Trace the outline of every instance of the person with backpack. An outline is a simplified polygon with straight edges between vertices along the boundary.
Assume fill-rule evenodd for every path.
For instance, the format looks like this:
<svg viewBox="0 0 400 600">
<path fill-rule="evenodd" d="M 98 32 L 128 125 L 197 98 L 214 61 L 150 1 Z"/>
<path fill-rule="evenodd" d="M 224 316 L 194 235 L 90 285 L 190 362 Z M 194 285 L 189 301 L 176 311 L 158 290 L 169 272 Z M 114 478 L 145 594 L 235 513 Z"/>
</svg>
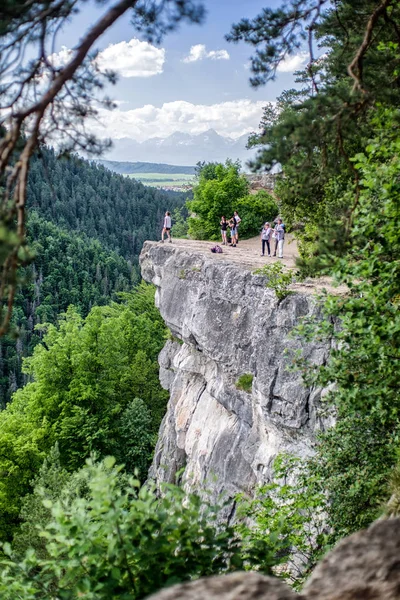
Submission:
<svg viewBox="0 0 400 600">
<path fill-rule="evenodd" d="M 227 245 L 227 230 L 228 224 L 226 219 L 225 216 L 222 216 L 221 218 L 220 225 L 221 229 L 222 245 Z"/>
<path fill-rule="evenodd" d="M 161 239 L 160 242 L 164 244 L 164 236 L 166 232 L 167 236 L 169 243 L 172 243 L 171 234 L 172 221 L 171 216 L 169 211 L 168 210 L 165 214 L 163 226 Z"/>
<path fill-rule="evenodd" d="M 272 256 L 271 255 L 270 250 L 270 239 L 273 231 L 271 227 L 269 222 L 266 222 L 261 232 L 262 252 L 261 256 L 265 256 L 265 246 L 267 247 L 268 253 L 268 257 Z"/>
<path fill-rule="evenodd" d="M 234 211 L 234 214 L 233 219 L 235 223 L 236 233 L 236 243 L 237 245 L 239 240 L 238 235 L 238 228 L 241 221 L 241 219 L 238 214 L 237 211 Z"/>
</svg>

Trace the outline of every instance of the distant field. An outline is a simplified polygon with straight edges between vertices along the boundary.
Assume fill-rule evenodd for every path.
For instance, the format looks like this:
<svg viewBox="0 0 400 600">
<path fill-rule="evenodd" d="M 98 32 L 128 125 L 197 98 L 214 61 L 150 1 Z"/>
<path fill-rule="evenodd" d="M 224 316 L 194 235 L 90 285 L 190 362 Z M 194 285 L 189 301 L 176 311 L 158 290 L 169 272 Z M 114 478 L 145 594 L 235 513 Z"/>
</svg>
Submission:
<svg viewBox="0 0 400 600">
<path fill-rule="evenodd" d="M 135 173 L 127 175 L 128 177 L 137 179 L 146 185 L 154 187 L 182 187 L 187 186 L 193 184 L 194 180 L 194 176 L 189 174 L 179 174 L 157 173 Z"/>
</svg>

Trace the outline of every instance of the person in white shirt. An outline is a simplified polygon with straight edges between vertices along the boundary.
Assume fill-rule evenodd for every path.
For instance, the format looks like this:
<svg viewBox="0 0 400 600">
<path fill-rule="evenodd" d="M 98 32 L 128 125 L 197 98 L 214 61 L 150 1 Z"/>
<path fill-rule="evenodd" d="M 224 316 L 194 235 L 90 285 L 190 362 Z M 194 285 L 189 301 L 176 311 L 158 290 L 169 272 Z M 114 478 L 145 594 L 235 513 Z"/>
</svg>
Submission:
<svg viewBox="0 0 400 600">
<path fill-rule="evenodd" d="M 283 223 L 282 219 L 278 218 L 274 229 L 275 239 L 276 244 L 275 247 L 275 252 L 273 256 L 275 257 L 276 256 L 276 252 L 278 249 L 278 258 L 283 258 L 283 249 L 285 234 L 285 227 Z"/>
<path fill-rule="evenodd" d="M 167 236 L 169 243 L 172 243 L 171 234 L 172 221 L 171 218 L 170 213 L 168 210 L 165 214 L 163 228 L 162 230 L 161 243 L 164 243 L 164 238 L 166 232 Z"/>
<path fill-rule="evenodd" d="M 236 244 L 238 244 L 239 239 L 238 234 L 238 230 L 241 219 L 238 214 L 237 211 L 234 211 L 234 214 L 233 219 L 235 223 L 236 227 L 235 226 L 236 232 Z"/>
</svg>

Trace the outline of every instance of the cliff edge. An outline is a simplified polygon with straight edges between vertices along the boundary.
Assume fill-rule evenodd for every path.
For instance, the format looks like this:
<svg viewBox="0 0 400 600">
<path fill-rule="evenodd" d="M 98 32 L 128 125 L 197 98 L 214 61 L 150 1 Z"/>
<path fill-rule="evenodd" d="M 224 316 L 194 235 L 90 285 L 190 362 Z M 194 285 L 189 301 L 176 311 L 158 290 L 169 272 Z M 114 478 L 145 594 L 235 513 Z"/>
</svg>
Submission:
<svg viewBox="0 0 400 600">
<path fill-rule="evenodd" d="M 150 475 L 157 481 L 174 481 L 177 472 L 183 468 L 183 480 L 187 488 L 193 490 L 208 489 L 215 500 L 222 491 L 226 498 L 233 498 L 239 492 L 252 493 L 256 485 L 271 480 L 273 462 L 278 453 L 288 452 L 298 456 L 311 454 L 316 432 L 328 424 L 320 418 L 318 409 L 322 390 L 304 387 L 300 373 L 290 370 L 291 352 L 301 349 L 304 356 L 314 364 L 323 364 L 330 349 L 326 345 L 306 344 L 291 336 L 292 330 L 303 316 L 317 313 L 318 308 L 312 294 L 296 293 L 279 302 L 274 292 L 266 287 L 265 277 L 253 275 L 249 265 L 231 261 L 223 255 L 215 256 L 209 252 L 210 244 L 198 245 L 196 251 L 191 246 L 145 242 L 140 258 L 143 279 L 156 285 L 156 303 L 172 335 L 159 356 L 161 384 L 171 393 L 168 408 L 161 426 Z M 246 391 L 240 389 L 240 377 L 247 375 Z"/>
</svg>

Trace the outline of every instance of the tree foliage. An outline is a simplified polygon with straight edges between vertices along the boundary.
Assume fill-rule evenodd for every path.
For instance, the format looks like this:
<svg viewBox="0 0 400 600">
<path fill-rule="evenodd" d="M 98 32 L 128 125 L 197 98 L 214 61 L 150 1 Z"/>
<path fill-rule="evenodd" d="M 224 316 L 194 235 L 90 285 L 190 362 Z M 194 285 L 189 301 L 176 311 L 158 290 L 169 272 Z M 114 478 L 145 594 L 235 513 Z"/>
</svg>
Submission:
<svg viewBox="0 0 400 600">
<path fill-rule="evenodd" d="M 0 335 L 4 334 L 8 328 L 14 300 L 18 267 L 31 259 L 26 238 L 26 207 L 28 175 L 31 157 L 39 146 L 46 143 L 57 142 L 63 152 L 82 150 L 90 154 L 99 154 L 110 143 L 98 141 L 87 126 L 87 121 L 97 117 L 99 106 L 109 110 L 114 105 L 104 91 L 105 85 L 117 82 L 116 73 L 110 70 L 102 70 L 95 48 L 96 41 L 123 15 L 129 14 L 134 28 L 145 40 L 160 42 L 164 35 L 176 29 L 182 21 L 201 23 L 205 13 L 203 5 L 199 0 L 151 0 L 145 3 L 138 0 L 119 0 L 113 5 L 107 6 L 102 16 L 89 28 L 64 61 L 54 56 L 59 34 L 81 10 L 85 4 L 84 0 L 69 0 L 61 2 L 57 0 L 34 1 L 22 6 L 17 0 L 9 0 L 0 12 L 0 76 L 3 83 L 0 88 L 0 191 L 0 216 L 4 239 L 1 250 L 0 300 L 3 304 L 0 325 Z M 110 3 L 106 0 L 102 6 Z"/>
<path fill-rule="evenodd" d="M 0 405 L 5 406 L 12 394 L 28 380 L 21 370 L 22 359 L 30 354 L 41 338 L 41 332 L 35 329 L 35 325 L 46 322 L 56 323 L 59 313 L 66 311 L 72 303 L 84 318 L 94 305 L 104 305 L 116 299 L 118 292 L 128 290 L 139 279 L 138 256 L 145 240 L 159 238 L 165 210 L 177 209 L 184 204 L 187 195 L 154 190 L 128 178 L 116 175 L 104 168 L 74 156 L 61 160 L 55 151 L 44 146 L 32 157 L 28 185 L 28 205 L 31 209 L 27 230 L 27 239 L 32 255 L 32 262 L 19 270 L 20 284 L 16 290 L 14 311 L 9 335 L 0 339 Z"/>
<path fill-rule="evenodd" d="M 240 172 L 240 163 L 228 160 L 225 164 L 217 163 L 202 163 L 197 166 L 197 183 L 193 189 L 194 199 L 187 203 L 190 213 L 188 234 L 195 239 L 220 239 L 220 220 L 223 215 L 229 220 L 236 210 L 242 220 L 240 224 L 240 236 L 247 237 L 257 234 L 266 220 L 276 217 L 278 209 L 274 200 L 267 192 L 261 191 L 254 195 L 249 194 L 249 188 L 247 180 Z"/>
<path fill-rule="evenodd" d="M 328 494 L 328 522 L 332 529 L 331 542 L 367 525 L 378 515 L 389 496 L 389 475 L 398 457 L 399 409 L 399 265 L 399 243 L 398 224 L 400 201 L 399 192 L 398 99 L 400 79 L 400 5 L 394 0 L 338 0 L 334 4 L 321 0 L 291 0 L 266 9 L 253 20 L 245 19 L 233 27 L 229 40 L 248 42 L 256 51 L 251 64 L 253 85 L 257 86 L 273 79 L 281 62 L 308 47 L 309 61 L 305 69 L 297 73 L 297 89 L 284 91 L 276 104 L 266 105 L 258 134 L 251 136 L 249 144 L 260 148 L 254 167 L 269 170 L 279 165 L 283 169 L 276 190 L 285 222 L 296 228 L 302 255 L 300 266 L 304 274 L 322 273 L 334 278 L 342 288 L 342 292 L 322 298 L 324 321 L 305 322 L 297 331 L 302 338 L 330 342 L 331 350 L 327 363 L 317 368 L 306 364 L 304 372 L 307 383 L 327 387 L 332 390 L 328 397 L 331 409 L 336 413 L 338 424 L 320 437 L 315 458 L 309 465 L 309 473 Z"/>
<path fill-rule="evenodd" d="M 12 400 L 0 414 L 0 468 L 5 475 L 0 482 L 0 520 L 2 537 L 9 535 L 18 520 L 21 500 L 31 489 L 31 482 L 54 443 L 58 443 L 61 465 L 70 472 L 79 469 L 92 451 L 101 456 L 113 454 L 131 470 L 137 468 L 141 479 L 145 478 L 156 436 L 166 406 L 167 394 L 159 385 L 157 357 L 165 341 L 165 328 L 154 303 L 154 293 L 151 287 L 142 284 L 134 293 L 124 295 L 124 303 L 93 308 L 84 320 L 71 306 L 58 325 L 48 325 L 42 343 L 35 347 L 32 357 L 25 359 L 24 370 L 32 380 L 15 393 Z"/>
<path fill-rule="evenodd" d="M 237 523 L 236 527 L 245 545 L 245 549 L 252 551 L 260 544 L 267 545 L 274 551 L 275 565 L 278 574 L 298 590 L 326 549 L 329 536 L 329 527 L 326 522 L 327 501 L 324 492 L 319 489 L 319 480 L 317 476 L 313 476 L 307 468 L 300 460 L 288 455 L 281 455 L 274 461 L 273 482 L 258 488 L 252 500 L 242 495 L 238 497 L 238 513 L 241 520 Z"/>
<path fill-rule="evenodd" d="M 345 194 L 350 180 L 358 187 L 358 174 L 350 157 L 363 150 L 373 135 L 374 129 L 372 119 L 376 105 L 396 106 L 398 102 L 399 78 L 399 55 L 396 49 L 400 41 L 399 26 L 400 10 L 397 2 L 388 0 L 338 0 L 334 6 L 323 0 L 292 0 L 274 8 L 267 8 L 253 20 L 246 19 L 234 26 L 229 37 L 232 41 L 244 40 L 257 50 L 252 60 L 253 84 L 260 85 L 273 78 L 280 63 L 308 46 L 309 58 L 308 67 L 298 74 L 298 89 L 284 91 L 276 105 L 267 104 L 260 126 L 260 134 L 251 137 L 251 144 L 260 146 L 260 150 L 254 166 L 268 170 L 279 165 L 284 170 L 277 191 L 286 224 L 298 227 L 303 256 L 312 255 L 314 242 L 319 235 L 319 227 L 341 218 L 345 221 L 352 218 Z M 339 242 L 336 251 L 342 250 Z"/>
<path fill-rule="evenodd" d="M 332 238 L 320 246 L 319 268 L 333 275 L 339 284 L 346 286 L 347 294 L 327 295 L 323 307 L 325 319 L 322 323 L 304 322 L 298 333 L 306 338 L 333 339 L 335 343 L 326 365 L 318 369 L 306 366 L 306 377 L 309 382 L 324 386 L 336 384 L 329 397 L 337 409 L 338 425 L 322 437 L 313 471 L 319 472 L 321 479 L 331 498 L 330 518 L 337 538 L 365 526 L 379 514 L 382 504 L 389 494 L 388 485 L 389 473 L 397 459 L 400 421 L 400 379 L 398 365 L 400 358 L 400 314 L 399 309 L 400 287 L 400 239 L 398 225 L 400 210 L 400 177 L 399 142 L 394 125 L 399 115 L 384 111 L 376 120 L 378 135 L 368 145 L 365 152 L 354 156 L 354 164 L 360 176 L 360 192 L 354 207 L 353 222 L 344 256 L 336 256 L 329 250 Z M 355 193 L 351 187 L 348 192 L 351 196 Z"/>
<path fill-rule="evenodd" d="M 81 596 L 103 600 L 121 599 L 132 600 L 143 598 L 162 587 L 208 575 L 225 573 L 243 567 L 242 543 L 230 525 L 220 529 L 217 524 L 218 509 L 193 494 L 187 494 L 176 486 L 166 485 L 160 498 L 146 486 L 139 488 L 139 481 L 121 476 L 121 469 L 114 467 L 114 459 L 108 457 L 100 465 L 89 461 L 80 474 L 86 482 L 87 490 L 83 495 L 61 492 L 59 500 L 48 497 L 44 500 L 45 507 L 51 514 L 50 522 L 41 530 L 47 553 L 46 559 L 42 559 L 34 550 L 29 550 L 21 561 L 12 558 L 12 549 L 7 544 L 4 549 L 11 557 L 1 563 L 0 592 L 3 600 L 35 600 L 59 597 L 72 600 Z M 267 551 L 266 545 L 262 543 L 255 553 L 247 552 L 248 566 L 256 565 L 260 558 L 260 550 Z M 271 566 L 264 561 L 264 569 L 269 572 Z"/>
</svg>

